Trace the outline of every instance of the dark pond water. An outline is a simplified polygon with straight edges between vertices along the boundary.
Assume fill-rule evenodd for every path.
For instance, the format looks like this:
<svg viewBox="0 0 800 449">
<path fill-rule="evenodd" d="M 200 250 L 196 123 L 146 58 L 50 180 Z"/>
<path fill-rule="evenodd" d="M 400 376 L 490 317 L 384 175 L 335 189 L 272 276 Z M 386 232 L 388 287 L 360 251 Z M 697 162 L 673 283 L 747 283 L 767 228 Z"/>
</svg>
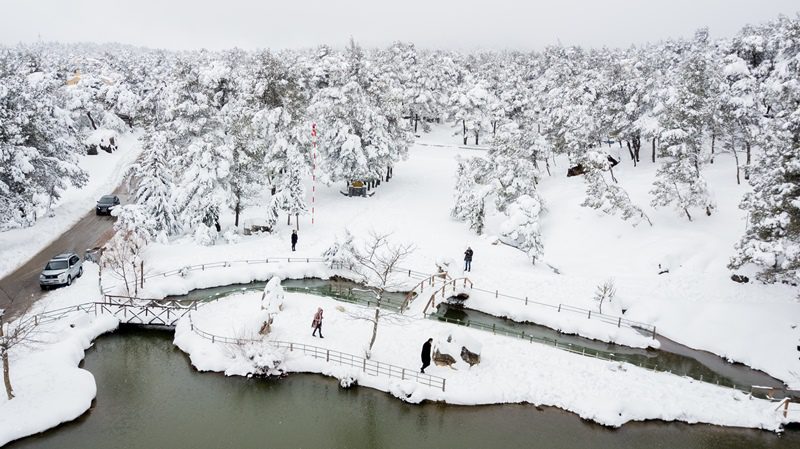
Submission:
<svg viewBox="0 0 800 449">
<path fill-rule="evenodd" d="M 111 334 L 99 337 L 86 356 L 84 367 L 94 374 L 99 389 L 92 409 L 76 421 L 8 445 L 8 449 L 125 448 L 135 449 L 172 448 L 176 449 L 231 448 L 554 448 L 704 448 L 799 448 L 800 430 L 790 430 L 781 435 L 763 431 L 656 422 L 627 424 L 619 429 L 609 429 L 583 420 L 572 414 L 553 408 L 538 409 L 529 405 L 510 405 L 465 407 L 434 404 L 408 405 L 382 392 L 365 388 L 341 389 L 335 380 L 315 375 L 294 375 L 281 379 L 251 379 L 196 372 L 190 365 L 187 357 L 172 345 L 172 332 L 128 327 Z"/>
<path fill-rule="evenodd" d="M 368 305 L 373 305 L 375 301 L 375 295 L 361 284 L 341 278 L 323 279 L 311 278 L 303 279 L 283 279 L 281 284 L 287 292 L 294 292 L 307 293 L 335 298 L 341 300 Z M 267 282 L 258 281 L 250 283 L 215 287 L 194 290 L 185 295 L 170 296 L 166 299 L 187 299 L 201 301 L 211 300 L 246 291 L 263 291 Z M 407 294 L 400 292 L 384 292 L 382 300 L 382 306 L 395 309 L 400 308 Z"/>
</svg>

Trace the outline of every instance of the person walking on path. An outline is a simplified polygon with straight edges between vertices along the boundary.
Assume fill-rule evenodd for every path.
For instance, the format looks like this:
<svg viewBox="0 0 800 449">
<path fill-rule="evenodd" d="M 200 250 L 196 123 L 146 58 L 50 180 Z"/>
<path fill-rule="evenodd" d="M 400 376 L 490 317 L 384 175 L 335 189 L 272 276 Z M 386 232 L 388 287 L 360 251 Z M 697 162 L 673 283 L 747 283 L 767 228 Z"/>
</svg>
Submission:
<svg viewBox="0 0 800 449">
<path fill-rule="evenodd" d="M 430 365 L 431 359 L 431 347 L 433 339 L 429 338 L 422 346 L 421 356 L 422 364 L 421 373 L 425 373 L 425 369 Z"/>
<path fill-rule="evenodd" d="M 322 308 L 318 308 L 314 316 L 312 323 L 313 333 L 312 331 L 312 336 L 316 336 L 317 331 L 319 331 L 319 337 L 324 338 L 322 334 L 322 330 L 323 310 Z"/>
<path fill-rule="evenodd" d="M 291 241 L 292 251 L 295 251 L 297 242 L 298 240 L 298 235 L 296 230 L 293 230 L 292 233 L 291 237 Z"/>
<path fill-rule="evenodd" d="M 471 264 L 473 256 L 473 250 L 469 247 L 468 247 L 464 254 L 465 267 L 465 271 L 469 272 L 470 270 L 471 272 Z"/>
</svg>

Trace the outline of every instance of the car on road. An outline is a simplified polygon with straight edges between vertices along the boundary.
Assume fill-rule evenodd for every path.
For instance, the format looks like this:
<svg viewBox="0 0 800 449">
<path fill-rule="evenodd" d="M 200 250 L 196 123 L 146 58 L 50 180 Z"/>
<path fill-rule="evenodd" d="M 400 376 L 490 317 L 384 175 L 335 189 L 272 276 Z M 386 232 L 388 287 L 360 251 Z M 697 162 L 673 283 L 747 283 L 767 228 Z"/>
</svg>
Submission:
<svg viewBox="0 0 800 449">
<path fill-rule="evenodd" d="M 40 275 L 39 280 L 40 288 L 45 289 L 53 286 L 66 285 L 70 285 L 74 279 L 81 276 L 83 271 L 81 258 L 73 252 L 65 252 L 54 257 L 47 263 Z"/>
<path fill-rule="evenodd" d="M 104 195 L 97 201 L 96 210 L 96 215 L 110 215 L 112 209 L 116 206 L 120 204 L 120 200 L 118 196 L 114 195 Z"/>
</svg>

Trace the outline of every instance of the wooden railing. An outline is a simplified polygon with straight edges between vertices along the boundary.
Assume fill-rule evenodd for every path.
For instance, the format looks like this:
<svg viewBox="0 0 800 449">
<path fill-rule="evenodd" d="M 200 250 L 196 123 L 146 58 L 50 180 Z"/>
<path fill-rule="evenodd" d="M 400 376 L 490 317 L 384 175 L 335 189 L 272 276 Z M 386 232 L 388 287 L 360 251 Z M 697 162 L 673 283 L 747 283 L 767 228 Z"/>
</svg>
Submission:
<svg viewBox="0 0 800 449">
<path fill-rule="evenodd" d="M 298 352 L 316 359 L 323 359 L 327 362 L 354 367 L 369 375 L 377 376 L 382 375 L 403 380 L 410 380 L 427 386 L 445 391 L 446 387 L 446 379 L 395 365 L 382 362 L 327 348 L 300 343 L 253 338 L 235 337 L 216 335 L 198 328 L 192 321 L 189 314 L 190 329 L 195 333 L 205 339 L 209 340 L 213 343 L 221 343 L 241 346 L 250 343 L 267 343 L 279 348 L 286 349 L 291 352 Z"/>
<path fill-rule="evenodd" d="M 423 314 L 427 314 L 428 309 L 431 308 L 435 309 L 435 299 L 438 293 L 443 301 L 447 296 L 447 290 L 449 286 L 452 291 L 451 294 L 456 292 L 458 283 L 463 283 L 461 287 L 472 289 L 473 285 L 472 281 L 465 277 L 452 279 L 445 283 L 431 295 L 423 311 Z"/>
</svg>

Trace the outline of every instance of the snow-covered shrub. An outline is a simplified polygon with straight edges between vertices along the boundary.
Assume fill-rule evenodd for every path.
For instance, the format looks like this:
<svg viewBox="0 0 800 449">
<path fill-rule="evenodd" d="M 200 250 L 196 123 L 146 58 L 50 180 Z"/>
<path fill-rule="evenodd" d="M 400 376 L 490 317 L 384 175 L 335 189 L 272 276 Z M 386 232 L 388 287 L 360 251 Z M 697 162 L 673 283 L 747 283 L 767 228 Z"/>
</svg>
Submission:
<svg viewBox="0 0 800 449">
<path fill-rule="evenodd" d="M 631 220 L 633 226 L 638 225 L 642 220 L 646 220 L 651 226 L 652 224 L 649 218 L 642 209 L 633 203 L 628 194 L 620 185 L 615 182 L 609 183 L 606 178 L 604 172 L 612 170 L 606 153 L 596 150 L 588 150 L 581 163 L 585 170 L 584 178 L 586 183 L 586 196 L 581 206 L 590 207 L 611 215 L 619 214 L 623 220 Z"/>
<path fill-rule="evenodd" d="M 246 374 L 256 376 L 279 376 L 283 374 L 283 370 L 280 367 L 284 359 L 283 353 L 272 346 L 261 342 L 250 342 L 240 347 L 239 352 L 249 366 L 239 368 L 239 375 L 242 368 L 247 370 Z"/>
<path fill-rule="evenodd" d="M 193 237 L 196 242 L 201 245 L 208 246 L 214 245 L 218 234 L 215 229 L 200 223 L 196 227 Z"/>
<path fill-rule="evenodd" d="M 232 229 L 229 229 L 223 233 L 223 237 L 228 244 L 234 244 L 238 243 L 241 239 L 241 237 L 235 228 L 230 228 Z"/>
<path fill-rule="evenodd" d="M 356 264 L 354 242 L 354 236 L 347 230 L 345 230 L 345 234 L 341 238 L 337 236 L 334 242 L 323 254 L 326 264 L 333 269 L 348 269 Z"/>
<path fill-rule="evenodd" d="M 536 263 L 537 259 L 543 254 L 543 246 L 539 222 L 539 217 L 543 209 L 541 199 L 537 196 L 522 195 L 509 205 L 507 209 L 508 219 L 501 224 L 501 240 L 505 243 L 518 248 L 527 254 L 532 263 Z"/>
</svg>

